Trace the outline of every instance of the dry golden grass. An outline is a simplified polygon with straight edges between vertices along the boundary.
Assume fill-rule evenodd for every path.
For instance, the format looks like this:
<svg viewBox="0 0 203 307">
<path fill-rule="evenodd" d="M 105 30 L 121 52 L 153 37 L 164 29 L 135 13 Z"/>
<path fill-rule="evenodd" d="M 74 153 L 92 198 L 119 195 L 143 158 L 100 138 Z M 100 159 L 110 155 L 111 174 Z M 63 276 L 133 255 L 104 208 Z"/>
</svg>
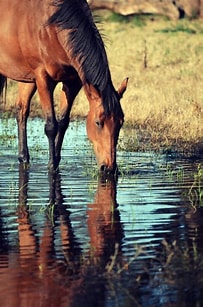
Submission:
<svg viewBox="0 0 203 307">
<path fill-rule="evenodd" d="M 202 136 L 203 98 L 203 20 L 189 21 L 185 20 L 174 22 L 159 18 L 152 19 L 148 18 L 144 18 L 138 23 L 135 19 L 128 23 L 123 21 L 117 22 L 112 21 L 108 13 L 103 16 L 102 33 L 103 31 L 113 82 L 117 88 L 124 77 L 129 77 L 129 83 L 127 91 L 124 96 L 122 104 L 125 115 L 125 127 L 129 126 L 135 130 L 138 135 L 138 139 L 142 141 L 146 140 L 151 147 L 158 148 L 178 148 L 187 150 L 202 144 L 203 140 Z M 72 111 L 72 117 L 86 116 L 88 109 L 88 103 L 82 91 L 77 98 Z M 7 96 L 9 101 L 14 97 L 13 92 Z M 58 90 L 56 94 L 57 99 L 60 91 Z"/>
<path fill-rule="evenodd" d="M 107 49 L 113 80 L 115 80 L 115 84 L 119 84 L 121 78 L 127 75 L 129 78 L 129 83 L 128 90 L 122 102 L 126 121 L 129 125 L 134 126 L 142 131 L 141 135 L 146 135 L 152 145 L 156 146 L 177 147 L 186 147 L 201 143 L 203 135 L 201 126 L 203 117 L 203 37 L 203 22 L 199 21 L 180 21 L 175 24 L 167 20 L 152 21 L 148 19 L 145 26 L 137 27 L 133 25 L 118 23 L 111 24 L 111 29 L 108 24 L 103 26 L 111 39 Z M 187 33 L 194 29 L 195 34 Z"/>
</svg>

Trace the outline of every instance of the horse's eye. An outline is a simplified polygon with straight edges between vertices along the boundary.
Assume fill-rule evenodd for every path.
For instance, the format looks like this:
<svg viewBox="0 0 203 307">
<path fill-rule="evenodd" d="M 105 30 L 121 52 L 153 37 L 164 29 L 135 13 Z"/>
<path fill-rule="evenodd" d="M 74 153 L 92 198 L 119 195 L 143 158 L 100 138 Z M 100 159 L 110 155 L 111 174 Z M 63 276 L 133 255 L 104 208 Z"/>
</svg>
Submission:
<svg viewBox="0 0 203 307">
<path fill-rule="evenodd" d="M 103 121 L 96 120 L 95 125 L 96 123 L 96 125 L 99 129 L 103 128 L 104 123 L 103 122 Z"/>
</svg>

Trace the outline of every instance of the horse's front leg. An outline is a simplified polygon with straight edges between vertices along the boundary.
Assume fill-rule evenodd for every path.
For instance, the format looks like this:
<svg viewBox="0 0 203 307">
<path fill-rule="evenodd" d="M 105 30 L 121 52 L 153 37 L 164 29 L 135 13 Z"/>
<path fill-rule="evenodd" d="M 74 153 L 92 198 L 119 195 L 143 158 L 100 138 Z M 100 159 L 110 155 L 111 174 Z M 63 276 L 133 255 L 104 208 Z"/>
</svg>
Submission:
<svg viewBox="0 0 203 307">
<path fill-rule="evenodd" d="M 45 71 L 39 71 L 37 74 L 36 82 L 41 104 L 45 119 L 45 133 L 48 139 L 49 145 L 49 162 L 48 167 L 50 171 L 56 170 L 58 166 L 55 153 L 55 140 L 57 133 L 57 123 L 55 115 L 54 107 L 53 94 L 56 84 L 47 74 Z"/>
<path fill-rule="evenodd" d="M 65 83 L 63 83 L 63 85 L 60 100 L 59 114 L 58 127 L 58 131 L 55 143 L 56 157 L 58 165 L 61 159 L 61 150 L 64 137 L 66 131 L 68 127 L 70 119 L 69 119 L 72 106 L 75 98 L 80 90 L 82 86 L 80 79 L 78 77 L 73 80 Z"/>
<path fill-rule="evenodd" d="M 18 158 L 20 162 L 25 163 L 29 163 L 29 152 L 27 142 L 27 119 L 29 115 L 30 106 L 30 102 L 36 90 L 36 84 L 34 83 L 23 83 L 19 82 L 18 85 L 18 94 L 16 102 L 16 117 L 18 128 Z"/>
</svg>

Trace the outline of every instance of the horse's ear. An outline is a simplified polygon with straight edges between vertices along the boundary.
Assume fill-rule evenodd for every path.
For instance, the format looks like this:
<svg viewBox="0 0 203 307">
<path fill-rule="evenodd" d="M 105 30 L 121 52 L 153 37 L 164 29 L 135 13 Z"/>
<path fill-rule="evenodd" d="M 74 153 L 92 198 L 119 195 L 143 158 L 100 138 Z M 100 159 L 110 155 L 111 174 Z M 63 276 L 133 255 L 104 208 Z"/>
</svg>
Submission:
<svg viewBox="0 0 203 307">
<path fill-rule="evenodd" d="M 127 78 L 123 80 L 118 90 L 118 92 L 120 99 L 123 97 L 124 92 L 125 92 L 127 87 L 128 81 L 129 78 Z"/>
</svg>

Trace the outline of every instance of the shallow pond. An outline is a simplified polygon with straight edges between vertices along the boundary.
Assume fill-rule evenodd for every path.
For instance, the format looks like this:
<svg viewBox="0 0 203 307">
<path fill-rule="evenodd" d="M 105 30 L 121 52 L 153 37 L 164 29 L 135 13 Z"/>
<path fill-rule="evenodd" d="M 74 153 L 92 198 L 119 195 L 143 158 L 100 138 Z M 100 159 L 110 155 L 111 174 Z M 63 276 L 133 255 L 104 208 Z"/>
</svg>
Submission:
<svg viewBox="0 0 203 307">
<path fill-rule="evenodd" d="M 28 124 L 29 142 L 31 165 L 27 171 L 17 163 L 17 150 L 16 125 L 13 119 L 6 120 L 0 119 L 0 306 L 116 306 L 203 306 L 203 211 L 201 204 L 202 183 L 199 175 L 200 159 L 184 159 L 162 154 L 118 151 L 118 163 L 120 171 L 117 181 L 98 178 L 94 155 L 87 139 L 84 122 L 71 122 L 65 138 L 59 173 L 51 176 L 47 171 L 48 151 L 47 140 L 44 134 L 44 122 L 38 119 L 30 120 Z"/>
</svg>

